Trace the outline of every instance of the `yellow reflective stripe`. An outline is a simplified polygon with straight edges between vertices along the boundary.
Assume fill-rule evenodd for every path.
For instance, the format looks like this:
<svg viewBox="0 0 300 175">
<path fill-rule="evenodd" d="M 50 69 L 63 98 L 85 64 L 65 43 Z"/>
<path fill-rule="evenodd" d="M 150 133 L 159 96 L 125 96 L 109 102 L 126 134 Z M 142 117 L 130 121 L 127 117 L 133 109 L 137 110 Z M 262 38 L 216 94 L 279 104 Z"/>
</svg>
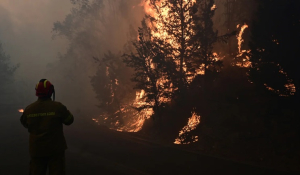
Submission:
<svg viewBox="0 0 300 175">
<path fill-rule="evenodd" d="M 28 114 L 27 117 L 29 118 L 36 117 L 49 116 L 54 116 L 55 114 L 55 112 L 49 112 L 45 113 L 38 113 Z"/>
<path fill-rule="evenodd" d="M 46 84 L 48 80 L 45 80 L 44 83 L 44 88 L 48 87 L 46 85 Z"/>
<path fill-rule="evenodd" d="M 72 120 L 73 116 L 71 115 L 69 115 L 64 121 L 64 122 L 68 122 Z"/>
</svg>

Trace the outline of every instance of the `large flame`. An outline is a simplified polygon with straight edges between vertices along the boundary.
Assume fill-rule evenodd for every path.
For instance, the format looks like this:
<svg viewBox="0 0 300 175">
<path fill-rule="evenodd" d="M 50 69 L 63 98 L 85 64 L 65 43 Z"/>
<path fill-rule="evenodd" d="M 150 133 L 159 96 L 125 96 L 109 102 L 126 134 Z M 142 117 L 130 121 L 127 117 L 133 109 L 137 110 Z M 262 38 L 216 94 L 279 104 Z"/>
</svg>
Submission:
<svg viewBox="0 0 300 175">
<path fill-rule="evenodd" d="M 137 111 L 133 113 L 133 116 L 130 116 L 131 120 L 125 125 L 118 128 L 117 131 L 126 132 L 137 132 L 141 130 L 146 119 L 149 119 L 153 114 L 154 113 L 152 108 L 146 108 L 139 111 Z M 143 90 L 136 92 L 136 96 L 135 100 L 132 105 L 133 107 L 138 108 L 147 104 L 144 99 L 145 91 Z M 122 109 L 125 113 L 128 111 L 131 106 L 127 106 L 127 109 L 126 107 Z M 118 123 L 115 124 L 118 125 Z"/>
<path fill-rule="evenodd" d="M 152 108 L 146 108 L 140 111 L 132 112 L 132 106 L 136 108 L 147 105 L 149 102 L 145 102 L 144 98 L 146 94 L 144 90 L 136 91 L 136 98 L 132 104 L 123 106 L 121 112 L 125 114 L 128 112 L 130 116 L 130 120 L 123 126 L 119 126 L 119 120 L 114 124 L 118 131 L 131 132 L 137 132 L 141 130 L 144 123 L 146 119 L 149 119 L 154 112 Z M 152 36 L 159 38 L 171 44 L 175 47 L 179 47 L 179 43 L 176 43 L 172 36 L 169 35 L 164 28 L 164 23 L 169 17 L 169 13 L 170 9 L 165 6 L 159 9 L 159 12 L 150 5 L 150 0 L 142 0 L 139 6 L 143 6 L 146 14 L 158 20 L 154 23 L 148 23 L 149 27 L 153 29 L 152 32 Z M 171 84 L 170 86 L 172 88 L 164 88 L 164 84 L 168 83 L 168 80 L 164 76 L 158 80 L 156 84 L 161 87 L 165 91 L 161 93 L 174 91 Z M 170 98 L 159 97 L 159 103 L 167 102 L 171 100 Z M 156 0 L 156 5 L 160 7 L 167 1 L 164 0 Z M 204 74 L 203 69 L 200 67 L 196 74 Z M 184 0 L 184 4 L 189 4 L 190 0 Z M 196 0 L 192 0 L 192 4 L 196 2 Z M 154 65 L 151 65 L 151 68 L 154 68 Z M 217 7 L 213 6 L 212 10 Z M 99 120 L 92 119 L 96 122 Z M 179 53 L 174 53 L 172 54 L 176 55 Z M 189 82 L 193 81 L 190 78 Z M 174 61 L 179 64 L 175 59 Z M 153 105 L 154 102 L 150 102 Z M 187 25 L 192 25 L 191 23 Z M 131 113 L 129 112 L 127 111 L 131 111 Z M 183 69 L 186 70 L 186 68 Z"/>
</svg>

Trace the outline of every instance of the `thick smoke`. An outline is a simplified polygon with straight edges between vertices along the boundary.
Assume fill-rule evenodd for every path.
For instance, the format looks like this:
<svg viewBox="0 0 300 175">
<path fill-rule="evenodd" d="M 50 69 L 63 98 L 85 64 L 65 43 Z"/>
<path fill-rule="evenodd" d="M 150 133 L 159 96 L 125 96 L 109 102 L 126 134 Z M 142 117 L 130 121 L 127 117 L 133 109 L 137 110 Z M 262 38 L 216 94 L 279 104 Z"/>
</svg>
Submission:
<svg viewBox="0 0 300 175">
<path fill-rule="evenodd" d="M 38 1 L 40 0 L 27 1 L 17 0 L 13 1 L 7 0 L 2 0 L 0 4 L 0 40 L 3 44 L 4 49 L 11 57 L 13 64 L 21 63 L 16 73 L 16 82 L 15 87 L 18 92 L 18 97 L 21 102 L 25 104 L 35 99 L 33 86 L 41 78 L 47 78 L 55 84 L 57 95 L 57 100 L 65 103 L 74 109 L 85 110 L 97 109 L 96 105 L 98 102 L 95 97 L 96 96 L 91 85 L 90 77 L 96 74 L 99 63 L 94 61 L 93 57 L 100 59 L 109 51 L 116 54 L 126 52 L 128 42 L 137 37 L 136 31 L 144 15 L 144 10 L 141 5 L 143 0 L 48 0 Z M 219 30 L 220 35 L 224 34 L 228 31 L 226 25 L 226 9 L 224 5 L 226 1 L 220 0 L 215 1 L 218 8 L 214 18 L 215 28 Z M 222 45 L 217 47 L 219 51 L 225 53 L 227 45 Z M 252 2 L 243 0 L 245 7 L 249 7 Z M 237 24 L 249 19 L 244 20 L 236 21 Z"/>
<path fill-rule="evenodd" d="M 20 67 L 16 70 L 14 88 L 17 93 L 18 100 L 24 105 L 35 100 L 34 91 L 34 86 L 40 78 L 44 78 L 44 73 L 46 69 L 46 64 L 55 60 L 57 60 L 57 52 L 65 50 L 67 41 L 61 40 L 52 40 L 52 35 L 53 21 L 62 20 L 69 11 L 71 4 L 69 0 L 34 0 L 30 1 L 14 0 L 15 1 L 7 0 L 1 0 L 0 5 L 0 41 L 3 45 L 3 48 L 6 54 L 10 55 L 12 64 L 20 64 Z"/>
<path fill-rule="evenodd" d="M 95 62 L 94 58 L 102 60 L 105 53 L 111 52 L 114 54 L 121 54 L 128 50 L 128 43 L 133 39 L 137 39 L 137 33 L 135 33 L 144 15 L 143 8 L 139 5 L 141 1 L 137 0 L 126 1 L 122 0 L 96 0 L 92 1 L 80 0 L 75 2 L 71 11 L 65 19 L 54 24 L 55 38 L 61 37 L 67 39 L 70 43 L 67 52 L 60 55 L 60 60 L 56 62 L 49 64 L 47 75 L 57 83 L 57 88 L 60 92 L 58 98 L 63 99 L 70 106 L 78 111 L 90 112 L 92 111 L 95 116 L 100 114 L 96 112 L 99 102 L 95 99 L 96 95 L 91 85 L 91 81 L 90 77 L 95 75 L 99 66 L 99 62 Z"/>
</svg>

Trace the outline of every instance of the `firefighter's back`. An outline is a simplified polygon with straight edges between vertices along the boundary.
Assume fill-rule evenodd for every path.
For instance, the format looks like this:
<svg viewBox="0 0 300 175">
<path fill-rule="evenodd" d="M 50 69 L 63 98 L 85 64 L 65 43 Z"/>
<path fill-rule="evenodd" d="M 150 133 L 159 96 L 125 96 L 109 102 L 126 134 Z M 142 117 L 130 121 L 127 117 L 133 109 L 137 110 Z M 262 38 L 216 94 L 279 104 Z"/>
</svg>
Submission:
<svg viewBox="0 0 300 175">
<path fill-rule="evenodd" d="M 30 154 L 33 156 L 45 156 L 50 155 L 54 153 L 64 151 L 67 147 L 63 132 L 63 123 L 68 124 L 74 120 L 70 117 L 71 113 L 67 110 L 65 106 L 58 102 L 54 102 L 49 98 L 45 99 L 40 99 L 30 105 L 25 109 L 24 114 L 27 119 L 28 130 L 30 134 Z M 66 121 L 67 118 L 71 121 Z"/>
<path fill-rule="evenodd" d="M 26 107 L 20 119 L 21 122 L 24 127 L 27 128 L 30 134 L 29 139 L 30 163 L 30 168 L 29 175 L 46 175 L 47 168 L 49 171 L 49 175 L 65 175 L 65 149 L 67 149 L 67 146 L 63 132 L 63 124 L 68 125 L 72 124 L 74 120 L 73 116 L 66 107 L 62 104 L 58 102 L 54 102 L 55 98 L 55 91 L 54 86 L 51 82 L 46 79 L 41 79 L 36 86 L 36 95 L 38 98 L 38 100 Z M 53 94 L 53 102 L 51 98 Z"/>
</svg>

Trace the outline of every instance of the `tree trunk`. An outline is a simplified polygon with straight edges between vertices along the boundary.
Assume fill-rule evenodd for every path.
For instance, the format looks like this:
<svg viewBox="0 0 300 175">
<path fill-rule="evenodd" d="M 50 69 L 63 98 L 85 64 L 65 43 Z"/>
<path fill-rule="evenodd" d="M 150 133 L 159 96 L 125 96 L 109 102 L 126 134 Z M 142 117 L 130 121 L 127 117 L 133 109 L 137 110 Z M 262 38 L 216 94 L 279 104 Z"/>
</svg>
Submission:
<svg viewBox="0 0 300 175">
<path fill-rule="evenodd" d="M 184 74 L 183 67 L 184 59 L 185 45 L 184 28 L 185 21 L 184 20 L 184 13 L 183 4 L 183 0 L 180 1 L 180 6 L 181 10 L 180 13 L 181 29 L 181 41 L 180 46 L 181 44 L 180 55 L 180 81 L 179 83 L 180 89 L 178 90 L 182 90 L 183 89 L 184 81 Z"/>
</svg>

